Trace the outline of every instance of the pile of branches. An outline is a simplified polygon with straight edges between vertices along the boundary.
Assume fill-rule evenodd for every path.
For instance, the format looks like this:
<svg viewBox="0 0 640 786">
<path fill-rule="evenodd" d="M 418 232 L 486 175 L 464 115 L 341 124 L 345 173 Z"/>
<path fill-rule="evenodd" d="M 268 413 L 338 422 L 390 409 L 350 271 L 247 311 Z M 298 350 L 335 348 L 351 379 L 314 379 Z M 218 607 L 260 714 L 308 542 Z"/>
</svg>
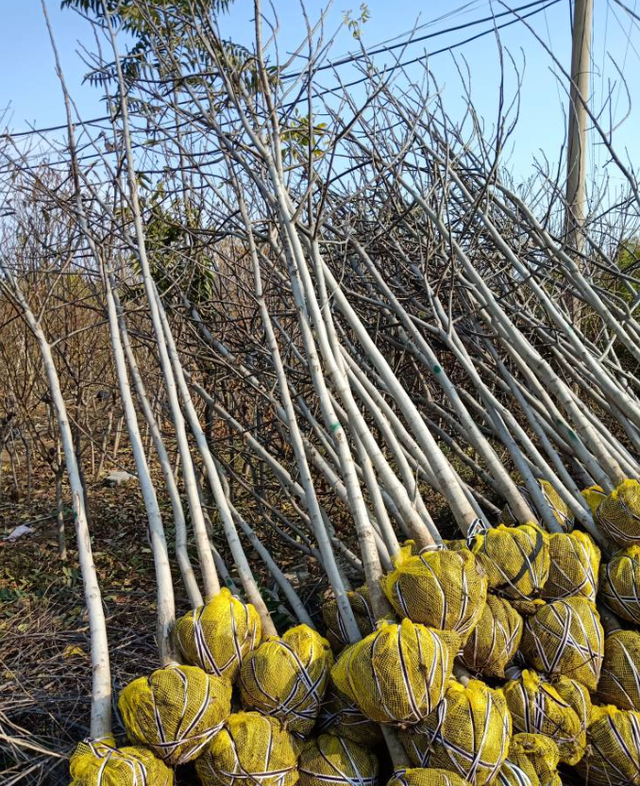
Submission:
<svg viewBox="0 0 640 786">
<path fill-rule="evenodd" d="M 3 145 L 1 307 L 24 327 L 10 337 L 29 346 L 48 390 L 41 409 L 56 427 L 57 452 L 47 447 L 59 490 L 66 470 L 91 634 L 93 686 L 89 737 L 70 758 L 74 784 L 169 782 L 193 765 L 202 784 L 320 782 L 375 783 L 379 772 L 404 784 L 559 783 L 558 766 L 593 784 L 640 783 L 640 632 L 640 403 L 637 257 L 632 242 L 640 201 L 634 173 L 610 150 L 629 189 L 622 200 L 591 217 L 569 244 L 561 184 L 543 173 L 525 190 L 508 182 L 500 159 L 517 120 L 506 110 L 488 139 L 472 112 L 458 124 L 448 116 L 429 70 L 418 84 L 400 69 L 391 76 L 362 51 L 363 87 L 319 89 L 328 49 L 319 28 L 308 29 L 304 71 L 274 61 L 275 39 L 264 40 L 261 3 L 255 2 L 255 47 L 243 52 L 223 42 L 209 4 L 132 4 L 87 4 L 109 57 L 96 56 L 93 74 L 108 91 L 111 121 L 98 135 L 80 127 L 58 62 L 68 121 L 65 145 L 51 147 L 45 162 L 9 139 Z M 109 638 L 92 549 L 76 402 L 68 402 L 69 345 L 96 352 L 111 381 L 145 505 L 156 578 L 158 668 L 130 682 L 119 696 L 118 708 L 130 745 L 113 736 Z M 173 570 L 177 566 L 191 611 L 177 620 Z M 123 57 L 118 48 L 120 26 L 140 37 L 134 53 Z M 331 596 L 320 611 L 305 593 L 311 579 Z M 33 775 L 20 762 L 9 770 L 14 784 Z M 268 582 L 286 614 L 275 615 Z M 163 516 L 158 495 L 168 496 L 171 513 Z M 100 337 L 87 346 L 76 335 Z"/>
</svg>

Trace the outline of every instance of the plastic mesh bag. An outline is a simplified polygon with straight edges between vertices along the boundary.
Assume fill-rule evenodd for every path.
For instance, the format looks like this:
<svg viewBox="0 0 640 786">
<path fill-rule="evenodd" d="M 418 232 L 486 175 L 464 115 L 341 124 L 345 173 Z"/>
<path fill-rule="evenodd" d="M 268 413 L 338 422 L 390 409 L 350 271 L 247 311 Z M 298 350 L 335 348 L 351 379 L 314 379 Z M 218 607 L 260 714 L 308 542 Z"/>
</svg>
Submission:
<svg viewBox="0 0 640 786">
<path fill-rule="evenodd" d="M 615 553 L 607 564 L 603 564 L 600 569 L 600 587 L 598 599 L 608 607 L 618 616 L 630 622 L 640 625 L 640 546 L 631 546 Z"/>
<path fill-rule="evenodd" d="M 501 525 L 475 537 L 472 543 L 472 550 L 487 575 L 489 589 L 511 600 L 522 601 L 530 601 L 540 597 L 542 589 L 548 579 L 550 563 L 549 556 L 549 535 L 534 524 L 528 524 L 512 528 Z"/>
<path fill-rule="evenodd" d="M 640 711 L 640 633 L 628 630 L 617 630 L 606 635 L 604 657 L 600 679 L 598 686 L 598 697 L 605 703 L 614 705 L 621 709 Z"/>
<path fill-rule="evenodd" d="M 541 478 L 538 483 L 543 494 L 552 511 L 554 517 L 563 530 L 568 533 L 573 528 L 574 520 L 573 513 L 563 500 L 550 482 Z M 503 509 L 500 516 L 500 522 L 508 526 L 514 526 L 518 524 L 517 520 L 508 504 Z M 535 511 L 535 505 L 527 486 L 519 486 L 518 488 L 521 494 L 531 509 Z"/>
<path fill-rule="evenodd" d="M 228 588 L 222 588 L 218 594 L 209 602 L 178 619 L 176 625 L 176 637 L 179 648 L 186 662 L 217 676 L 223 676 L 231 682 L 235 680 L 243 658 L 260 643 L 261 633 L 261 624 L 259 616 L 252 604 L 246 604 L 232 595 Z"/>
<path fill-rule="evenodd" d="M 531 766 L 524 767 L 517 765 L 509 759 L 506 759 L 492 783 L 498 786 L 540 786 L 540 782 Z"/>
<path fill-rule="evenodd" d="M 479 680 L 470 680 L 466 686 L 452 679 L 441 703 L 423 722 L 400 732 L 399 736 L 413 765 L 449 769 L 479 786 L 489 782 L 496 776 L 507 756 L 512 730 L 512 722 L 502 690 L 493 690 Z"/>
<path fill-rule="evenodd" d="M 519 678 L 506 683 L 503 690 L 512 719 L 514 730 L 519 733 L 533 733 L 552 737 L 557 745 L 561 762 L 573 765 L 583 757 L 586 744 L 586 728 L 590 718 L 591 709 L 586 690 L 578 684 L 570 687 L 565 683 L 573 681 L 561 679 L 553 685 L 531 670 L 524 670 Z M 581 687 L 585 695 L 578 696 Z M 573 700 L 573 706 L 568 699 Z"/>
<path fill-rule="evenodd" d="M 379 723 L 400 725 L 417 723 L 434 709 L 443 696 L 452 669 L 453 659 L 459 648 L 459 637 L 453 632 L 436 631 L 406 619 L 399 624 L 382 621 L 375 632 L 344 650 L 332 671 L 332 678 L 337 688 L 356 704 L 367 717 Z"/>
<path fill-rule="evenodd" d="M 547 600 L 556 600 L 574 596 L 582 596 L 595 603 L 598 585 L 598 577 L 601 555 L 600 550 L 588 534 L 578 531 L 570 533 L 552 533 L 549 538 L 550 569 L 548 579 L 543 589 L 542 595 Z"/>
<path fill-rule="evenodd" d="M 521 649 L 528 663 L 538 670 L 551 675 L 561 674 L 580 681 L 591 691 L 595 691 L 599 679 L 604 651 L 604 633 L 595 605 L 585 598 L 574 597 L 549 603 L 540 608 L 535 615 L 525 620 Z"/>
<path fill-rule="evenodd" d="M 174 664 L 155 671 L 149 676 L 136 679 L 127 685 L 121 692 L 118 705 L 127 733 L 132 740 L 146 745 L 162 760 L 172 766 L 185 763 L 197 757 L 207 743 L 220 728 L 230 711 L 231 686 L 225 679 L 207 674 L 197 667 Z"/>
<path fill-rule="evenodd" d="M 113 738 L 98 741 L 86 740 L 78 744 L 70 760 L 70 773 L 72 780 L 71 786 L 145 786 L 172 786 L 174 779 L 172 770 L 145 748 L 129 746 L 118 749 Z"/>
<path fill-rule="evenodd" d="M 382 579 L 383 590 L 398 615 L 437 629 L 457 631 L 464 643 L 478 622 L 487 593 L 487 578 L 470 550 L 451 551 L 446 549 L 424 550 L 415 556 L 411 552 L 411 545 L 405 545 L 399 552 L 394 561 L 394 570 Z"/>
<path fill-rule="evenodd" d="M 623 480 L 599 505 L 596 514 L 597 521 L 605 534 L 616 543 L 622 546 L 640 545 L 640 483 L 636 480 Z"/>
<path fill-rule="evenodd" d="M 242 664 L 238 683 L 241 700 L 244 706 L 278 718 L 290 732 L 300 736 L 306 736 L 315 724 L 329 679 L 333 658 L 328 641 L 307 625 L 299 625 L 289 630 L 281 637 L 269 637 L 255 650 L 249 654 Z"/>
<path fill-rule="evenodd" d="M 560 760 L 560 755 L 557 744 L 552 738 L 540 734 L 520 733 L 512 737 L 509 753 L 509 760 L 526 771 L 529 775 L 533 774 L 541 786 L 554 786 L 556 783 L 561 786 L 561 782 L 556 770 Z"/>
<path fill-rule="evenodd" d="M 376 786 L 378 779 L 378 762 L 376 756 L 364 748 L 349 740 L 330 734 L 324 734 L 305 743 L 298 762 L 301 786 L 355 786 Z"/>
<path fill-rule="evenodd" d="M 521 617 L 506 599 L 489 594 L 487 598 L 478 623 L 472 632 L 463 649 L 462 658 L 464 663 L 472 672 L 481 674 L 488 678 L 504 679 L 506 667 L 516 654 L 522 637 L 523 622 Z"/>
<path fill-rule="evenodd" d="M 586 501 L 593 515 L 595 516 L 597 509 L 607 496 L 601 486 L 597 485 L 593 485 L 580 492 Z"/>
<path fill-rule="evenodd" d="M 388 782 L 387 786 L 471 786 L 468 781 L 455 773 L 444 769 L 432 768 L 408 768 L 396 770 L 393 776 Z"/>
<path fill-rule="evenodd" d="M 588 731 L 588 746 L 587 753 L 577 767 L 579 774 L 584 777 L 584 782 L 590 786 L 638 786 L 640 782 L 640 713 L 628 710 L 620 710 L 612 706 L 594 707 L 591 724 Z"/>
<path fill-rule="evenodd" d="M 346 646 L 350 644 L 347 632 L 339 612 L 336 600 L 332 597 L 322 605 L 322 614 L 326 629 L 326 635 L 334 652 L 338 653 Z M 366 636 L 374 630 L 376 625 L 376 619 L 370 604 L 368 588 L 364 586 L 358 589 L 346 593 L 357 624 L 362 637 Z"/>
<path fill-rule="evenodd" d="M 284 730 L 278 720 L 255 712 L 240 712 L 231 715 L 196 762 L 196 772 L 203 786 L 295 786 L 299 777 L 297 762 L 301 746 L 290 733 Z"/>
<path fill-rule="evenodd" d="M 317 727 L 317 732 L 328 732 L 347 739 L 365 747 L 374 747 L 383 743 L 382 733 L 379 726 L 364 715 L 355 703 L 334 686 L 330 686 L 325 697 L 321 710 Z"/>
</svg>

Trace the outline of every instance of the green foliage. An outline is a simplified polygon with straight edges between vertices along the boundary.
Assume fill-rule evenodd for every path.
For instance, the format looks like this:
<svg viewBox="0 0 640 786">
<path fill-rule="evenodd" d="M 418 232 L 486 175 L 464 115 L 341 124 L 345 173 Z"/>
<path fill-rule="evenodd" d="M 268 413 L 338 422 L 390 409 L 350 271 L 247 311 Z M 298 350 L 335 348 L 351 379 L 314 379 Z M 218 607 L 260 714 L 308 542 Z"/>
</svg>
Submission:
<svg viewBox="0 0 640 786">
<path fill-rule="evenodd" d="M 326 135 L 327 123 L 322 123 L 311 125 L 309 117 L 296 115 L 282 133 L 282 139 L 284 143 L 284 157 L 300 161 L 306 160 L 311 149 L 311 155 L 316 158 L 322 155 L 321 140 Z"/>
<path fill-rule="evenodd" d="M 362 28 L 370 20 L 370 12 L 367 5 L 364 1 L 360 6 L 360 14 L 355 17 L 351 16 L 352 12 L 348 11 L 344 13 L 343 18 L 345 23 L 355 39 L 359 40 L 362 35 Z"/>
</svg>

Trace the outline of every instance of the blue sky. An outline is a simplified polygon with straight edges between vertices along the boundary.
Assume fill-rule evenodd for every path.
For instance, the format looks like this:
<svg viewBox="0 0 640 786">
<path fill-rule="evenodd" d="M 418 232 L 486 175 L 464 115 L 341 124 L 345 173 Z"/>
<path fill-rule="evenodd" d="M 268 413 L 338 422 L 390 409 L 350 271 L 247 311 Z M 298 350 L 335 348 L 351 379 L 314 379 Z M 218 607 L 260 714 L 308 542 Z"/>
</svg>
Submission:
<svg viewBox="0 0 640 786">
<path fill-rule="evenodd" d="M 4 121 L 14 131 L 59 124 L 65 119 L 39 0 L 2 0 L 2 21 L 0 25 L 0 109 L 10 107 Z M 566 92 L 554 75 L 553 62 L 527 29 L 519 23 L 500 31 L 501 39 L 520 66 L 526 61 L 520 118 L 510 151 L 510 164 L 517 179 L 530 175 L 534 158 L 556 161 L 564 133 Z M 628 78 L 633 105 L 631 117 L 614 133 L 614 145 L 637 162 L 640 158 L 640 135 L 637 130 L 640 107 L 640 27 L 612 0 L 595 0 L 592 95 L 595 110 L 602 106 L 610 87 L 615 87 L 610 107 L 613 116 L 620 120 L 628 102 L 612 61 L 612 57 Z M 406 36 L 414 24 L 425 25 L 418 34 L 434 32 L 503 11 L 506 7 L 497 0 L 368 0 L 370 18 L 363 30 L 363 39 L 368 46 Z M 87 69 L 82 60 L 82 45 L 93 49 L 92 29 L 77 14 L 59 9 L 59 0 L 51 0 L 48 5 L 69 85 L 84 118 L 102 115 L 101 91 L 81 82 Z M 477 110 L 489 127 L 495 114 L 499 80 L 499 65 L 495 36 L 489 35 L 454 50 L 458 58 L 464 55 L 471 71 L 473 96 Z M 570 57 L 569 0 L 562 0 L 528 20 L 542 39 L 550 45 L 558 59 L 568 68 Z M 443 89 L 445 105 L 454 119 L 462 110 L 460 85 L 452 55 L 446 53 L 432 56 L 430 64 Z M 304 29 L 298 0 L 272 0 L 280 19 L 278 38 L 281 55 L 293 50 Z M 237 41 L 249 42 L 252 34 L 252 0 L 237 0 L 222 23 L 224 34 Z M 409 59 L 455 43 L 490 26 L 485 24 L 464 31 L 451 33 L 409 47 L 403 57 Z M 327 15 L 325 29 L 329 38 L 339 28 L 344 12 L 351 9 L 356 16 L 361 0 L 336 0 Z M 348 29 L 337 33 L 331 56 L 332 61 L 356 48 Z M 594 142 L 591 153 L 592 174 L 601 178 L 606 172 L 607 153 Z M 306 1 L 308 15 L 313 21 L 327 4 L 318 0 Z M 625 0 L 629 7 L 640 14 L 640 0 Z M 345 78 L 355 75 L 349 66 L 340 69 Z M 524 4 L 525 0 L 511 0 L 511 5 Z M 327 85 L 332 81 L 328 73 L 323 79 Z"/>
</svg>

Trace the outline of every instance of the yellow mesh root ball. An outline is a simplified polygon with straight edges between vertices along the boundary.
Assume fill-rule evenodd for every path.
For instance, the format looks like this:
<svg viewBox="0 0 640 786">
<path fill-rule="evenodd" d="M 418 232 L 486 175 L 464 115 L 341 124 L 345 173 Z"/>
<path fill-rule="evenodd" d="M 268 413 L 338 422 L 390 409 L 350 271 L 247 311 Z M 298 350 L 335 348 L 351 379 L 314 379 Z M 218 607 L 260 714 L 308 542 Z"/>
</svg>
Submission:
<svg viewBox="0 0 640 786">
<path fill-rule="evenodd" d="M 507 600 L 494 595 L 488 594 L 480 619 L 466 643 L 462 653 L 463 663 L 474 673 L 478 673 L 487 678 L 504 679 L 506 667 L 514 657 L 520 645 L 523 628 L 523 620 Z"/>
<path fill-rule="evenodd" d="M 70 760 L 70 773 L 72 780 L 71 786 L 144 786 L 172 786 L 174 779 L 172 770 L 145 748 L 129 746 L 117 749 L 113 738 L 99 741 L 87 740 L 79 743 Z"/>
<path fill-rule="evenodd" d="M 605 651 L 600 680 L 598 684 L 598 696 L 604 703 L 614 705 L 621 709 L 640 711 L 640 633 L 629 630 L 616 630 L 605 637 Z"/>
<path fill-rule="evenodd" d="M 378 779 L 378 760 L 371 752 L 351 741 L 331 734 L 325 734 L 306 742 L 300 755 L 298 763 L 298 769 L 300 776 L 299 782 L 301 786 L 376 786 Z"/>
<path fill-rule="evenodd" d="M 330 686 L 325 697 L 320 714 L 317 728 L 318 732 L 327 732 L 350 740 L 361 746 L 372 748 L 383 743 L 383 737 L 379 725 L 370 720 L 363 714 L 355 703 L 334 686 Z"/>
<path fill-rule="evenodd" d="M 550 567 L 549 576 L 542 593 L 544 599 L 552 601 L 574 596 L 582 596 L 595 603 L 598 586 L 598 577 L 601 555 L 600 550 L 588 534 L 579 531 L 551 534 L 549 538 Z"/>
<path fill-rule="evenodd" d="M 607 564 L 603 564 L 600 569 L 600 587 L 598 599 L 614 612 L 619 617 L 640 626 L 640 546 L 630 546 L 615 553 Z"/>
<path fill-rule="evenodd" d="M 540 786 L 540 782 L 530 764 L 525 767 L 516 764 L 508 758 L 500 768 L 496 778 L 491 782 L 497 786 Z"/>
<path fill-rule="evenodd" d="M 394 570 L 382 579 L 383 590 L 398 615 L 437 629 L 453 630 L 459 634 L 464 643 L 478 622 L 487 593 L 487 579 L 472 553 L 467 550 L 452 551 L 448 550 L 423 550 L 420 554 L 412 555 L 410 545 L 405 545 L 399 552 L 394 561 Z"/>
<path fill-rule="evenodd" d="M 606 497 L 607 495 L 600 485 L 593 485 L 582 491 L 581 493 L 590 508 L 592 515 L 595 515 L 597 510 Z"/>
<path fill-rule="evenodd" d="M 435 631 L 406 619 L 399 624 L 382 621 L 375 632 L 344 650 L 332 671 L 332 678 L 337 688 L 356 704 L 367 717 L 379 723 L 400 725 L 417 723 L 432 711 L 442 698 L 451 673 L 454 658 L 459 646 L 459 637 L 453 632 Z"/>
<path fill-rule="evenodd" d="M 261 624 L 259 616 L 252 604 L 246 604 L 232 595 L 228 588 L 222 588 L 218 594 L 205 605 L 193 610 L 176 621 L 176 637 L 179 648 L 186 662 L 217 676 L 224 676 L 230 683 L 235 680 L 243 658 L 260 643 L 261 633 Z"/>
<path fill-rule="evenodd" d="M 388 782 L 387 786 L 471 786 L 468 781 L 455 773 L 444 769 L 432 768 L 408 768 L 396 770 L 393 776 Z"/>
<path fill-rule="evenodd" d="M 296 766 L 301 744 L 283 728 L 278 720 L 255 712 L 239 712 L 229 716 L 222 729 L 215 736 L 196 762 L 196 773 L 203 786 L 294 786 L 300 777 Z"/>
<path fill-rule="evenodd" d="M 118 704 L 128 736 L 133 740 L 149 747 L 157 757 L 172 766 L 185 763 L 197 757 L 207 743 L 220 728 L 230 711 L 231 686 L 225 679 L 209 675 L 197 667 L 174 664 L 154 671 L 149 677 L 141 677 L 128 684 L 121 692 Z"/>
<path fill-rule="evenodd" d="M 290 732 L 300 736 L 306 736 L 315 724 L 329 679 L 333 658 L 328 641 L 312 628 L 303 624 L 289 630 L 281 637 L 269 637 L 255 650 L 248 655 L 241 667 L 239 681 L 240 697 L 244 706 L 278 718 Z"/>
<path fill-rule="evenodd" d="M 613 541 L 621 546 L 640 545 L 640 483 L 636 480 L 623 480 L 602 502 L 597 509 L 596 519 L 605 534 Z"/>
<path fill-rule="evenodd" d="M 549 603 L 539 609 L 535 615 L 526 619 L 521 646 L 521 650 L 528 663 L 538 670 L 551 675 L 563 675 L 582 682 L 589 690 L 595 691 L 599 679 L 604 651 L 604 633 L 595 605 L 585 598 L 575 597 Z"/>
<path fill-rule="evenodd" d="M 479 786 L 489 782 L 496 776 L 506 758 L 512 733 L 512 724 L 505 697 L 501 690 L 493 690 L 479 680 L 469 680 L 467 686 L 451 679 L 441 704 L 421 723 L 400 732 L 399 737 L 413 765 L 449 769 Z"/>
<path fill-rule="evenodd" d="M 337 601 L 333 598 L 325 602 L 322 606 L 322 614 L 326 629 L 326 635 L 334 652 L 338 653 L 350 643 L 344 623 L 339 613 Z M 364 586 L 358 589 L 346 593 L 349 604 L 352 610 L 362 638 L 375 630 L 376 622 L 375 616 L 371 607 L 368 588 Z"/>
<path fill-rule="evenodd" d="M 549 552 L 549 535 L 534 524 L 528 524 L 512 528 L 502 525 L 475 537 L 471 548 L 487 575 L 489 589 L 509 599 L 518 600 L 532 600 L 539 597 L 548 578 L 550 565 Z"/>
<path fill-rule="evenodd" d="M 584 777 L 584 782 L 590 786 L 638 786 L 640 782 L 640 713 L 628 710 L 620 710 L 612 706 L 594 707 L 592 721 L 588 731 L 588 744 L 587 753 L 578 766 L 578 773 Z"/>
<path fill-rule="evenodd" d="M 566 698 L 562 696 L 556 687 L 532 670 L 524 670 L 519 678 L 506 683 L 503 690 L 512 719 L 514 730 L 519 733 L 532 733 L 552 737 L 557 745 L 561 762 L 573 765 L 583 757 L 586 743 L 586 728 L 589 718 L 578 714 L 581 710 L 580 704 L 573 706 Z M 570 698 L 575 699 L 564 684 L 560 689 Z M 581 697 L 580 701 L 584 704 L 589 698 Z"/>
<path fill-rule="evenodd" d="M 556 770 L 560 760 L 560 754 L 556 742 L 551 738 L 540 734 L 526 733 L 518 733 L 512 737 L 509 753 L 509 759 L 528 773 L 532 772 L 542 786 L 551 786 L 558 777 Z"/>
<path fill-rule="evenodd" d="M 551 509 L 554 517 L 564 532 L 568 532 L 572 530 L 574 523 L 574 516 L 571 510 L 562 499 L 551 483 L 543 478 L 537 481 L 544 496 Z M 508 526 L 515 526 L 518 522 L 511 509 L 508 503 L 503 509 L 500 516 L 500 522 Z M 519 486 L 518 489 L 533 512 L 536 509 L 531 495 L 526 486 Z"/>
</svg>

